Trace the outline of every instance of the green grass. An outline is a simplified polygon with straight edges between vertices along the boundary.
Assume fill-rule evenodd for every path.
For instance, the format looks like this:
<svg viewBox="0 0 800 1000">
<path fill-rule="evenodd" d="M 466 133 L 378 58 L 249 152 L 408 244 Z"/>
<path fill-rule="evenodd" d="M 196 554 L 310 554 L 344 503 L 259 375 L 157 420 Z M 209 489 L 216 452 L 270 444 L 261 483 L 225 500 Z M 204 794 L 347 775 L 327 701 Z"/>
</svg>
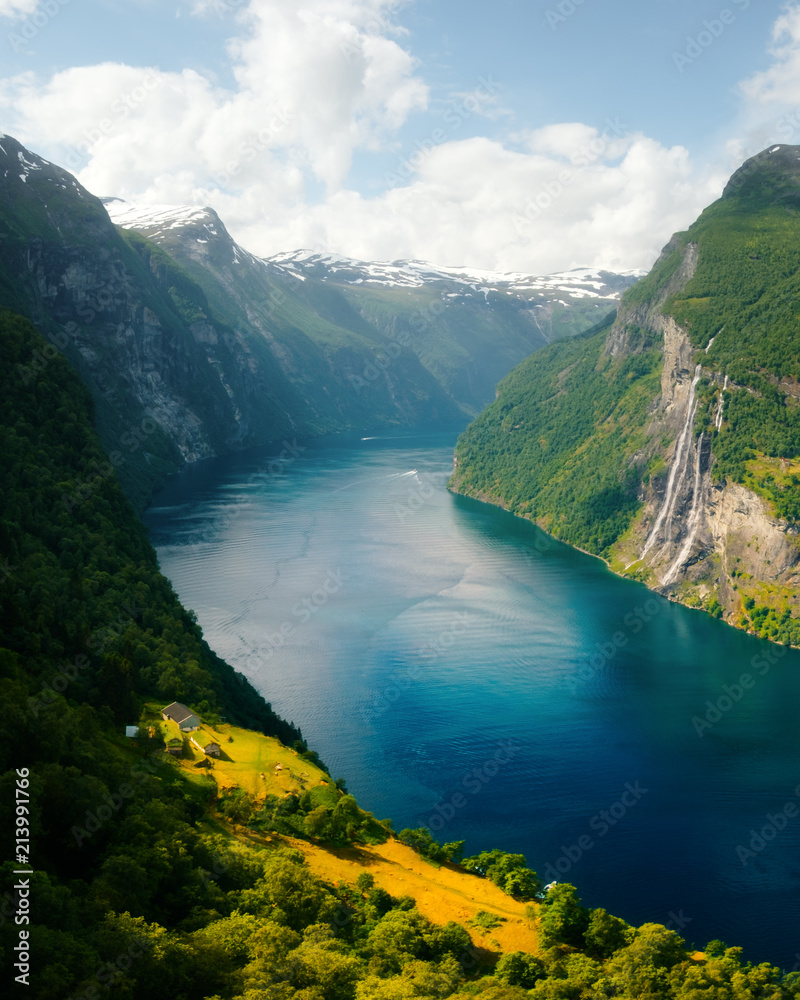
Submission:
<svg viewBox="0 0 800 1000">
<path fill-rule="evenodd" d="M 477 912 L 470 922 L 471 926 L 485 930 L 492 930 L 500 926 L 505 919 L 491 912 L 481 910 Z"/>
<path fill-rule="evenodd" d="M 170 758 L 190 780 L 196 780 L 198 773 L 209 774 L 219 791 L 228 788 L 240 788 L 258 801 L 269 795 L 284 796 L 311 788 L 315 805 L 324 804 L 334 807 L 340 796 L 327 773 L 277 740 L 254 731 L 227 724 L 212 726 L 204 723 L 197 731 L 186 734 L 189 740 L 189 756 L 180 758 Z M 150 701 L 145 706 L 140 725 L 158 724 L 167 741 L 184 736 L 174 722 L 161 720 L 161 703 Z M 194 766 L 206 756 L 191 740 L 203 746 L 213 742 L 219 743 L 224 756 L 219 759 L 212 759 L 212 768 L 201 772 Z"/>
</svg>

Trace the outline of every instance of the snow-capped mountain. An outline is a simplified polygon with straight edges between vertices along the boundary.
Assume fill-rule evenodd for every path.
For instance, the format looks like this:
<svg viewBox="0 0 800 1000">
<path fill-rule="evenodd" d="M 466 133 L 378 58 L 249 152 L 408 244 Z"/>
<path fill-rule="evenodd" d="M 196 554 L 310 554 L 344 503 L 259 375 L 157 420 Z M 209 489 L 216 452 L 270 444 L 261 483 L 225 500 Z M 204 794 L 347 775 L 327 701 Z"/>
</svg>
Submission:
<svg viewBox="0 0 800 1000">
<path fill-rule="evenodd" d="M 498 272 L 465 267 L 436 265 L 425 261 L 404 259 L 386 262 L 368 262 L 308 249 L 281 252 L 265 258 L 256 258 L 231 241 L 236 256 L 247 255 L 300 280 L 313 279 L 331 284 L 350 286 L 417 288 L 427 285 L 446 286 L 450 297 L 474 294 L 486 296 L 490 292 L 502 293 L 526 300 L 555 299 L 565 306 L 576 300 L 604 300 L 612 303 L 618 300 L 623 291 L 647 272 L 635 269 L 618 271 L 581 267 L 545 275 L 534 275 L 521 272 Z M 103 201 L 114 224 L 143 232 L 157 243 L 169 242 L 180 229 L 204 229 L 205 233 L 194 233 L 194 242 L 202 244 L 226 231 L 215 211 L 209 207 L 160 205 L 138 206 L 113 197 Z"/>
<path fill-rule="evenodd" d="M 618 299 L 623 291 L 647 272 L 640 270 L 611 271 L 602 269 L 598 270 L 583 267 L 541 276 L 517 272 L 499 272 L 462 267 L 437 266 L 420 260 L 400 260 L 388 262 L 365 262 L 306 249 L 276 254 L 266 258 L 270 263 L 280 266 L 299 276 L 311 276 L 332 283 L 354 285 L 365 284 L 389 287 L 418 287 L 425 284 L 446 283 L 476 292 L 503 291 L 526 297 L 541 292 L 561 292 L 572 298 Z"/>
</svg>

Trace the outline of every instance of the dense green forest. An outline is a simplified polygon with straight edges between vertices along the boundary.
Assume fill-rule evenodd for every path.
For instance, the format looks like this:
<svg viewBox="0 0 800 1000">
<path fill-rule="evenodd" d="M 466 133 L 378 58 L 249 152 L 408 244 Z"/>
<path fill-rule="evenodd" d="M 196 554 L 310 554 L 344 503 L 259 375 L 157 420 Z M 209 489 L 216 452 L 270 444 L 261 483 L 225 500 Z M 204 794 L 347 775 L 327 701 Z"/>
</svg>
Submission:
<svg viewBox="0 0 800 1000">
<path fill-rule="evenodd" d="M 478 498 L 499 499 L 514 513 L 534 519 L 558 538 L 595 553 L 605 555 L 639 508 L 637 493 L 639 478 L 637 467 L 624 468 L 624 457 L 635 452 L 643 442 L 643 424 L 647 410 L 660 385 L 660 351 L 645 330 L 630 330 L 636 353 L 614 359 L 605 351 L 605 344 L 611 318 L 598 329 L 570 340 L 553 344 L 527 359 L 498 385 L 498 397 L 458 440 L 456 470 L 452 482 L 459 491 Z"/>
<path fill-rule="evenodd" d="M 4 312 L 0 316 L 0 376 L 5 404 L 0 421 L 3 448 L 0 609 L 0 689 L 3 703 L 0 788 L 6 817 L 24 768 L 31 841 L 30 925 L 15 924 L 13 826 L 5 824 L 0 949 L 5 982 L 13 982 L 20 929 L 28 930 L 33 969 L 23 995 L 50 1000 L 120 997 L 129 1000 L 402 1000 L 486 995 L 494 1000 L 595 997 L 751 1000 L 800 996 L 800 975 L 742 962 L 740 951 L 713 942 L 704 961 L 693 956 L 675 931 L 651 923 L 635 929 L 601 909 L 586 910 L 568 884 L 550 891 L 529 919 L 537 921 L 542 954 L 509 953 L 493 966 L 472 946 L 467 930 L 455 923 L 435 927 L 417 911 L 414 900 L 377 889 L 366 871 L 354 886 L 323 884 L 292 849 L 245 844 L 233 834 L 232 822 L 341 844 L 387 833 L 340 788 L 331 788 L 329 803 L 290 798 L 257 803 L 234 791 L 218 799 L 212 779 L 188 781 L 167 759 L 158 732 L 127 740 L 123 727 L 138 720 L 145 699 L 187 701 L 211 725 L 221 716 L 278 737 L 310 755 L 297 728 L 279 719 L 249 684 L 209 650 L 192 615 L 180 607 L 91 427 L 92 409 L 88 393 L 63 359 L 53 355 L 32 380 L 18 374 L 46 344 L 27 321 Z M 523 899 L 538 889 L 538 882 L 519 856 L 487 851 L 464 863 Z M 406 830 L 426 852 L 438 850 L 433 840 Z M 464 846 L 457 842 L 440 848 L 451 858 Z"/>
<path fill-rule="evenodd" d="M 621 571 L 630 563 L 635 551 L 618 556 L 646 499 L 664 495 L 669 469 L 667 457 L 675 440 L 674 427 L 665 434 L 653 420 L 662 391 L 663 348 L 659 314 L 672 317 L 688 334 L 695 353 L 690 365 L 702 365 L 694 434 L 711 443 L 710 476 L 715 484 L 740 483 L 766 500 L 771 514 L 800 525 L 800 190 L 797 147 L 780 147 L 754 157 L 733 176 L 722 198 L 709 207 L 686 232 L 675 234 L 649 275 L 624 294 L 616 322 L 574 340 L 554 344 L 527 359 L 499 384 L 497 398 L 459 439 L 452 488 L 467 495 L 496 502 L 515 513 L 532 519 L 558 538 L 608 559 Z M 763 637 L 785 643 L 800 644 L 800 621 L 792 615 L 792 592 L 781 584 L 770 590 L 740 568 L 732 572 L 731 591 L 741 590 L 741 608 L 728 601 L 729 619 Z M 715 596 L 689 596 L 685 599 L 721 615 L 723 609 Z M 688 280 L 675 279 L 696 255 L 696 267 Z M 647 566 L 631 570 L 652 583 Z M 709 581 L 719 570 L 708 564 Z"/>
<path fill-rule="evenodd" d="M 800 411 L 798 385 L 800 370 L 800 239 L 800 217 L 786 206 L 764 205 L 757 200 L 730 198 L 716 203 L 703 214 L 686 236 L 698 245 L 698 268 L 684 290 L 668 299 L 664 308 L 689 331 L 693 345 L 704 352 L 698 356 L 705 370 L 727 377 L 732 387 L 724 393 L 724 422 L 721 432 L 712 431 L 719 387 L 718 379 L 705 381 L 714 391 L 705 393 L 696 426 L 714 434 L 715 476 L 720 480 L 747 481 L 747 462 L 758 454 L 789 459 L 800 457 Z M 761 483 L 780 515 L 797 521 L 799 493 L 793 488 L 787 492 Z"/>
</svg>

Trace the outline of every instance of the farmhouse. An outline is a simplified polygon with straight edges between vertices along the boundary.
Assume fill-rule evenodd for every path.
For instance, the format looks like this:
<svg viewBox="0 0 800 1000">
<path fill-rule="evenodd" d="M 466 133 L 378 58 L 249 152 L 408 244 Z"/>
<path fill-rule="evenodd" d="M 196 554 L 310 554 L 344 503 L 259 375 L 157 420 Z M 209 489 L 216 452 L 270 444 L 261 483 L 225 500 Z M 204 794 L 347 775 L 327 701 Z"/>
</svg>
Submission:
<svg viewBox="0 0 800 1000">
<path fill-rule="evenodd" d="M 189 732 L 197 729 L 200 725 L 200 719 L 181 703 L 174 702 L 161 710 L 162 718 L 166 721 L 170 720 L 176 723 L 182 732 Z"/>
</svg>

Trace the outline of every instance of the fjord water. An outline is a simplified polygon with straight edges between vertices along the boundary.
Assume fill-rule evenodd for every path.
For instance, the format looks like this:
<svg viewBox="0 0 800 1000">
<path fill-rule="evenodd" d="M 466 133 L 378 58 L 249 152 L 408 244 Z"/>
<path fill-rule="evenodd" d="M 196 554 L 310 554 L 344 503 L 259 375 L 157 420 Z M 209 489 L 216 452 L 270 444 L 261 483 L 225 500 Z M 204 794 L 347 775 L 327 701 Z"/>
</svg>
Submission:
<svg viewBox="0 0 800 1000">
<path fill-rule="evenodd" d="M 672 604 L 501 510 L 447 493 L 456 432 L 396 433 L 378 437 L 339 439 L 201 463 L 174 478 L 146 515 L 163 569 L 186 605 L 194 609 L 211 646 L 251 680 L 281 715 L 294 721 L 337 778 L 342 774 L 363 807 L 402 826 L 428 826 L 439 841 L 466 839 L 468 854 L 494 847 L 523 853 L 538 873 L 576 884 L 586 904 L 603 907 L 633 923 L 665 922 L 698 946 L 715 937 L 744 947 L 746 957 L 791 968 L 800 961 L 800 655 L 746 636 L 700 613 Z"/>
</svg>

